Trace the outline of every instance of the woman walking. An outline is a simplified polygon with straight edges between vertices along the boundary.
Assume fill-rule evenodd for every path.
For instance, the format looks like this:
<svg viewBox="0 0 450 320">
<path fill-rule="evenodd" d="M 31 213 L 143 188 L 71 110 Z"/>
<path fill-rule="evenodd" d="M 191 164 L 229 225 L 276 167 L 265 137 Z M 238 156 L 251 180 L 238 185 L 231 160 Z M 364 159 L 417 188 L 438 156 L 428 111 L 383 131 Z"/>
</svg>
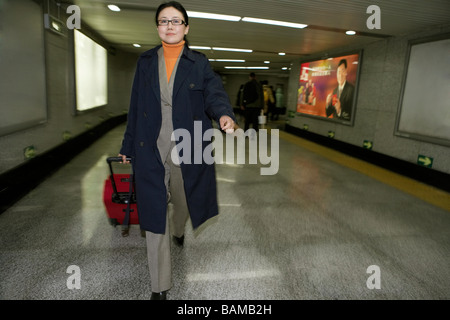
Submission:
<svg viewBox="0 0 450 320">
<path fill-rule="evenodd" d="M 183 245 L 185 224 L 190 216 L 194 230 L 209 219 L 218 214 L 215 171 L 214 164 L 208 164 L 203 161 L 203 150 L 210 142 L 204 141 L 200 151 L 194 138 L 194 128 L 202 128 L 201 136 L 207 130 L 212 128 L 211 118 L 218 122 L 222 130 L 229 132 L 233 130 L 235 119 L 229 99 L 223 87 L 221 80 L 213 71 L 207 59 L 203 54 L 190 50 L 185 38 L 189 31 L 189 23 L 186 11 L 180 3 L 173 1 L 159 5 L 155 18 L 159 36 L 162 44 L 142 54 L 139 59 L 133 85 L 127 126 L 119 155 L 126 161 L 126 157 L 131 157 L 134 164 L 137 202 L 140 226 L 146 233 L 147 250 L 151 281 L 152 299 L 166 299 L 166 293 L 172 287 L 170 248 L 171 232 L 179 245 Z M 190 144 L 191 150 L 190 159 L 186 162 L 185 146 L 177 148 L 176 142 L 172 134 L 177 129 L 187 130 L 191 135 Z M 173 205 L 173 214 L 170 218 L 167 210 L 169 200 Z M 200 164 L 195 152 L 202 152 Z"/>
</svg>

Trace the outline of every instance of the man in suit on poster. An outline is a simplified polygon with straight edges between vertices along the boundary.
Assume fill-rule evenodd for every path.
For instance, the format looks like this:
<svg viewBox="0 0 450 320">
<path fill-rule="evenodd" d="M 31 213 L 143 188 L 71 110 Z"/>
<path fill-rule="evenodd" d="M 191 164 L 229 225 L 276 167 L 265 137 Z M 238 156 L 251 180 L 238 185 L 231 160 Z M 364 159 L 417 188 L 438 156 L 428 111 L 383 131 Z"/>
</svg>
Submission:
<svg viewBox="0 0 450 320">
<path fill-rule="evenodd" d="M 347 73 L 347 59 L 343 59 L 338 63 L 337 74 L 338 87 L 331 93 L 327 96 L 326 103 L 326 114 L 329 118 L 332 114 L 334 118 L 346 120 L 351 120 L 351 115 L 353 102 L 354 90 L 354 86 L 346 81 Z"/>
</svg>

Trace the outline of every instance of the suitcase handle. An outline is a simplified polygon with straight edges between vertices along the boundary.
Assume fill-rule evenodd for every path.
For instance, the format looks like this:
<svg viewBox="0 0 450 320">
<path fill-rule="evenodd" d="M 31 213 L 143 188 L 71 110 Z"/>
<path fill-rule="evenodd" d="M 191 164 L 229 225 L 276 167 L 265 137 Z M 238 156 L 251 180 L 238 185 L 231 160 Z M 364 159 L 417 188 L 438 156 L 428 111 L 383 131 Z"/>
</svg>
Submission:
<svg viewBox="0 0 450 320">
<path fill-rule="evenodd" d="M 113 162 L 122 162 L 123 160 L 123 158 L 121 157 L 108 157 L 106 161 L 107 161 L 108 165 L 109 164 Z M 131 162 L 132 161 L 131 157 L 127 157 L 126 160 Z"/>
<path fill-rule="evenodd" d="M 106 160 L 108 164 L 110 171 L 110 178 L 112 185 L 114 195 L 115 194 L 117 194 L 117 189 L 116 184 L 114 178 L 114 174 L 112 164 L 112 162 L 122 162 L 124 158 L 120 157 L 108 157 Z M 132 183 L 133 182 L 132 175 L 130 175 L 130 183 Z M 127 157 L 126 160 L 131 162 L 132 159 L 129 157 Z"/>
</svg>

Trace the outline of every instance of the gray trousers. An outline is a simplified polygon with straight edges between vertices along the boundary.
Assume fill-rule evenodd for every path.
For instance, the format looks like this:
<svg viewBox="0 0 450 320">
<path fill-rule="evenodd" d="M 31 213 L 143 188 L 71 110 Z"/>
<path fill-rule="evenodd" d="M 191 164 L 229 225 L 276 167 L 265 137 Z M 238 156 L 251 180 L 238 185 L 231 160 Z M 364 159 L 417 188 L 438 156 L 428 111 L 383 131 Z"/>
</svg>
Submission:
<svg viewBox="0 0 450 320">
<path fill-rule="evenodd" d="M 166 228 L 164 234 L 158 234 L 146 231 L 147 254 L 150 273 L 152 292 L 160 292 L 168 290 L 172 287 L 171 252 L 171 234 L 177 237 L 184 236 L 185 226 L 189 216 L 185 194 L 182 173 L 180 167 L 173 164 L 169 155 L 165 164 L 165 180 L 166 190 L 170 191 L 170 200 L 172 208 L 169 203 L 166 218 Z"/>
</svg>

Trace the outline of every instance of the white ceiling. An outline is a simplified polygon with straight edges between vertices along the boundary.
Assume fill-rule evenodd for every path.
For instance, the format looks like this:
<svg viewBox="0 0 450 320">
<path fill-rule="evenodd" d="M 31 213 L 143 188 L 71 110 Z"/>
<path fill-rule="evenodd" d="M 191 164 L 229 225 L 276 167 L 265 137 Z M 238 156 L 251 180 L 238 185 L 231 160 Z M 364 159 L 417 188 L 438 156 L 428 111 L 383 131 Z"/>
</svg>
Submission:
<svg viewBox="0 0 450 320">
<path fill-rule="evenodd" d="M 308 24 L 306 29 L 298 29 L 244 22 L 229 22 L 194 18 L 190 18 L 190 31 L 188 37 L 190 45 L 201 46 L 253 49 L 254 53 L 231 53 L 220 51 L 203 51 L 210 59 L 246 59 L 245 63 L 231 63 L 213 62 L 213 67 L 221 73 L 225 65 L 265 66 L 263 60 L 270 60 L 270 72 L 282 73 L 281 68 L 304 56 L 346 46 L 358 46 L 379 40 L 384 37 L 412 34 L 439 25 L 450 23 L 450 0 L 309 0 L 180 0 L 186 10 L 277 20 Z M 118 49 L 133 52 L 143 52 L 160 43 L 154 22 L 154 17 L 156 9 L 162 1 L 142 0 L 68 0 L 59 2 L 63 4 L 73 4 L 80 6 L 82 21 L 106 39 L 110 44 Z M 370 4 L 378 5 L 381 10 L 381 29 L 368 30 L 366 22 L 370 16 L 366 11 Z M 118 5 L 122 10 L 118 12 L 111 12 L 107 7 L 108 3 Z M 358 32 L 354 37 L 345 35 L 346 29 Z M 140 43 L 142 48 L 133 48 L 132 43 Z M 277 52 L 285 52 L 286 56 L 279 56 Z"/>
</svg>

